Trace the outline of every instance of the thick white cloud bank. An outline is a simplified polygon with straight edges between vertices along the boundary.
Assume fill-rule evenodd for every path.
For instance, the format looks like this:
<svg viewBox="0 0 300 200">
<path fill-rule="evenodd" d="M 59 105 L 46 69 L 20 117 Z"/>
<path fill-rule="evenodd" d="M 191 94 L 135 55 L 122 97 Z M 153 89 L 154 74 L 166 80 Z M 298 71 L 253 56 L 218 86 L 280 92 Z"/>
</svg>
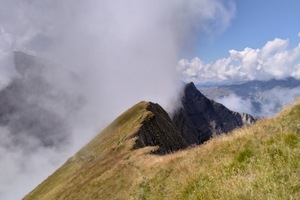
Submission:
<svg viewBox="0 0 300 200">
<path fill-rule="evenodd" d="M 266 43 L 262 48 L 258 49 L 246 48 L 242 51 L 232 50 L 229 51 L 229 57 L 221 59 L 211 63 L 205 63 L 199 58 L 195 58 L 191 60 L 183 59 L 179 61 L 178 71 L 181 72 L 183 79 L 188 82 L 193 81 L 200 84 L 210 82 L 236 82 L 254 80 L 259 80 L 282 79 L 289 77 L 300 79 L 300 42 L 295 48 L 289 49 L 288 47 L 289 43 L 288 39 L 284 40 L 284 39 L 275 38 L 275 39 Z"/>
<path fill-rule="evenodd" d="M 34 151 L 28 152 L 24 151 L 23 146 L 12 146 L 11 135 L 5 127 L 1 127 L 0 134 L 0 157 L 1 161 L 0 170 L 0 199 L 20 199 L 31 190 L 64 161 L 78 149 L 99 130 L 126 109 L 141 100 L 154 101 L 166 106 L 176 93 L 179 80 L 176 73 L 176 68 L 179 56 L 184 51 L 193 49 L 192 45 L 202 33 L 212 33 L 225 29 L 229 24 L 235 13 L 234 1 L 210 0 L 155 0 L 151 1 L 141 0 L 118 1 L 114 0 L 53 0 L 49 1 L 31 0 L 26 1 L 12 0 L 0 0 L 0 90 L 10 83 L 12 77 L 18 77 L 13 62 L 13 51 L 23 51 L 50 60 L 70 69 L 78 75 L 82 87 L 73 90 L 68 90 L 68 84 L 53 80 L 54 87 L 61 88 L 84 95 L 87 100 L 81 116 L 78 116 L 78 122 L 85 123 L 84 127 L 78 127 L 78 124 L 70 124 L 77 128 L 72 131 L 71 142 L 63 151 L 55 146 L 49 147 L 32 145 L 33 140 L 23 139 L 27 146 L 34 147 Z M 61 117 L 70 123 L 65 115 L 76 117 L 71 110 L 67 114 L 63 108 L 58 113 L 62 113 Z"/>
</svg>

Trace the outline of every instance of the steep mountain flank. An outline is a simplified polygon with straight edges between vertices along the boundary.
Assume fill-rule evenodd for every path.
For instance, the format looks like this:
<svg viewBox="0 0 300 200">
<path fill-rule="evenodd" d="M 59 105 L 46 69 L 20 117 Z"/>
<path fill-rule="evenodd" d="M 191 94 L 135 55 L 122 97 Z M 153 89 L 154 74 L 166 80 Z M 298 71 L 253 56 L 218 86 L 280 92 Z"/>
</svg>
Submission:
<svg viewBox="0 0 300 200">
<path fill-rule="evenodd" d="M 186 148 L 188 146 L 178 130 L 175 126 L 166 112 L 162 107 L 157 104 L 150 103 L 146 109 L 152 113 L 147 119 L 143 122 L 141 127 L 137 133 L 132 136 L 134 137 L 138 137 L 134 146 L 134 148 L 139 148 L 147 146 L 158 146 L 159 148 L 152 153 L 160 154 L 164 154 L 173 152 L 182 149 Z"/>
<path fill-rule="evenodd" d="M 223 133 L 227 133 L 231 131 L 236 128 L 240 127 L 246 124 L 252 124 L 255 120 L 252 116 L 231 111 L 221 104 L 207 98 L 199 91 L 197 89 L 193 83 L 190 83 L 185 86 L 183 95 L 181 100 L 182 104 L 182 107 L 178 109 L 173 117 L 174 123 L 182 134 L 183 138 L 187 141 L 188 144 L 200 144 L 210 139 L 214 135 L 218 135 Z"/>
<path fill-rule="evenodd" d="M 149 153 L 160 154 L 164 154 L 176 151 L 187 147 L 187 144 L 176 129 L 167 113 L 157 104 L 149 102 L 140 102 L 125 112 L 121 115 L 89 143 L 84 147 L 74 156 L 68 160 L 65 164 L 27 196 L 24 199 L 80 199 L 80 196 L 84 190 L 88 191 L 95 185 L 99 185 L 105 186 L 107 179 L 110 179 L 109 171 L 120 165 L 119 161 L 130 157 L 141 151 L 145 154 Z M 101 186 L 98 188 L 101 192 Z M 125 174 L 121 175 L 125 178 Z"/>
</svg>

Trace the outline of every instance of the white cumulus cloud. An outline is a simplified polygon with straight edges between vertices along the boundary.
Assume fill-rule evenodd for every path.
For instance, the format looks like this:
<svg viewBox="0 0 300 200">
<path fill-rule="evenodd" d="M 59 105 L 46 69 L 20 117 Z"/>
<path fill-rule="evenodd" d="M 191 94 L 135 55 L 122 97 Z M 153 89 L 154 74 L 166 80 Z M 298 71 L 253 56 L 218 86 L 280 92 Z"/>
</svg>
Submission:
<svg viewBox="0 0 300 200">
<path fill-rule="evenodd" d="M 300 42 L 295 48 L 291 49 L 288 48 L 290 40 L 286 39 L 275 38 L 275 39 L 266 43 L 262 48 L 258 49 L 246 48 L 242 51 L 230 50 L 228 58 L 223 58 L 211 63 L 206 63 L 197 57 L 191 60 L 183 59 L 179 61 L 178 70 L 181 74 L 183 79 L 186 81 L 193 81 L 197 83 L 214 82 L 224 82 L 228 81 L 232 82 L 236 82 L 248 80 L 259 80 L 282 79 L 289 77 L 293 77 L 300 80 Z"/>
</svg>

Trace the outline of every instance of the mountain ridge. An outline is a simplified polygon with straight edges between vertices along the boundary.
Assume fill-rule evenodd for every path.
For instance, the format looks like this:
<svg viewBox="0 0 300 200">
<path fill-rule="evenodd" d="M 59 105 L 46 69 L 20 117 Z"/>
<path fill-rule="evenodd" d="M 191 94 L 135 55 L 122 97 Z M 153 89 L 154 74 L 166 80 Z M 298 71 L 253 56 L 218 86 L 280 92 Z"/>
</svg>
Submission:
<svg viewBox="0 0 300 200">
<path fill-rule="evenodd" d="M 242 114 L 235 112 L 231 111 L 221 104 L 207 98 L 197 89 L 193 82 L 186 84 L 181 101 L 183 105 L 174 113 L 173 120 L 184 137 L 189 144 L 200 144 L 210 139 L 214 135 L 218 135 L 229 132 L 236 128 L 242 127 L 244 125 L 249 125 L 254 123 L 255 119 L 251 115 L 247 114 Z"/>
<path fill-rule="evenodd" d="M 55 172 L 24 198 L 25 199 L 73 199 L 83 191 L 88 190 L 95 184 L 99 186 L 99 190 L 101 190 L 99 177 L 103 178 L 112 170 L 119 167 L 121 161 L 133 158 L 138 155 L 147 155 L 151 154 L 158 155 L 166 155 L 186 149 L 190 146 L 196 144 L 201 144 L 212 137 L 212 134 L 205 140 L 200 141 L 196 138 L 190 137 L 196 140 L 187 140 L 181 129 L 178 126 L 178 122 L 172 120 L 164 109 L 159 105 L 155 103 L 142 101 L 130 108 L 113 121 L 113 122 L 86 145 Z M 234 116 L 235 113 L 220 105 L 208 99 L 197 90 L 192 82 L 184 88 L 191 92 L 207 103 L 201 106 L 211 106 L 220 109 Z M 182 98 L 191 98 L 190 94 L 185 92 Z M 225 129 L 215 133 L 222 134 L 229 130 Z M 191 123 L 191 131 L 193 127 L 197 131 L 197 126 Z M 184 107 L 179 109 L 179 113 L 182 113 Z M 236 128 L 242 127 L 242 122 Z M 221 127 L 228 127 L 221 123 Z M 200 113 L 200 115 L 205 115 L 205 113 Z M 127 169 L 132 172 L 133 169 Z M 115 177 L 112 173 L 110 176 Z M 189 114 L 189 110 L 185 113 Z M 186 125 L 187 123 L 181 123 Z"/>
<path fill-rule="evenodd" d="M 149 146 L 157 146 L 159 147 L 156 151 L 152 152 L 156 154 L 161 154 L 170 153 L 182 149 L 186 148 L 188 145 L 184 139 L 179 131 L 176 127 L 167 113 L 160 105 L 150 102 L 146 109 L 153 113 L 143 123 L 138 132 L 130 137 L 138 137 L 133 147 L 134 149 Z"/>
<path fill-rule="evenodd" d="M 141 122 L 153 115 L 147 108 L 151 103 L 145 102 L 140 102 L 121 115 L 89 143 L 35 189 L 24 198 L 25 199 L 137 199 L 262 199 L 270 198 L 275 199 L 283 199 L 288 196 L 293 199 L 300 195 L 299 185 L 300 165 L 299 153 L 300 145 L 299 129 L 297 121 L 300 115 L 300 107 L 299 103 L 281 113 L 274 119 L 259 120 L 255 125 L 234 130 L 231 134 L 218 136 L 208 141 L 202 145 L 162 156 L 150 154 L 156 147 L 145 147 L 132 150 L 136 137 L 128 138 L 136 133 L 141 126 Z"/>
</svg>

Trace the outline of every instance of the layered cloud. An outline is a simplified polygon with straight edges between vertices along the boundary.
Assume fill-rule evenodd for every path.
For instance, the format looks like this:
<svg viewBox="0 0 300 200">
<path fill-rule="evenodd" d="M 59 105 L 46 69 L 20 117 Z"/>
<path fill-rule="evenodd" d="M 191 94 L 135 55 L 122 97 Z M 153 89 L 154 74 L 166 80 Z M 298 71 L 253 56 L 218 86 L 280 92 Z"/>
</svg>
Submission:
<svg viewBox="0 0 300 200">
<path fill-rule="evenodd" d="M 279 87 L 274 87 L 273 89 L 266 91 L 262 91 L 255 94 L 255 101 L 250 96 L 247 98 L 238 95 L 234 93 L 223 97 L 219 97 L 214 100 L 224 105 L 228 108 L 234 111 L 239 112 L 248 113 L 254 116 L 259 118 L 264 117 L 269 117 L 273 116 L 279 112 L 285 106 L 293 102 L 295 98 L 299 96 L 300 92 L 300 87 L 289 88 Z M 256 108 L 254 104 L 259 104 L 259 109 Z"/>
<path fill-rule="evenodd" d="M 221 59 L 211 63 L 206 63 L 197 57 L 191 60 L 184 59 L 180 60 L 178 68 L 179 72 L 182 74 L 182 78 L 186 81 L 193 81 L 197 83 L 216 82 L 237 82 L 249 80 L 259 80 L 282 79 L 289 77 L 300 79 L 300 43 L 295 48 L 289 49 L 289 40 L 287 40 L 276 38 L 275 39 L 266 43 L 262 48 L 258 49 L 246 48 L 242 51 L 232 50 L 229 51 L 229 57 Z"/>
</svg>

